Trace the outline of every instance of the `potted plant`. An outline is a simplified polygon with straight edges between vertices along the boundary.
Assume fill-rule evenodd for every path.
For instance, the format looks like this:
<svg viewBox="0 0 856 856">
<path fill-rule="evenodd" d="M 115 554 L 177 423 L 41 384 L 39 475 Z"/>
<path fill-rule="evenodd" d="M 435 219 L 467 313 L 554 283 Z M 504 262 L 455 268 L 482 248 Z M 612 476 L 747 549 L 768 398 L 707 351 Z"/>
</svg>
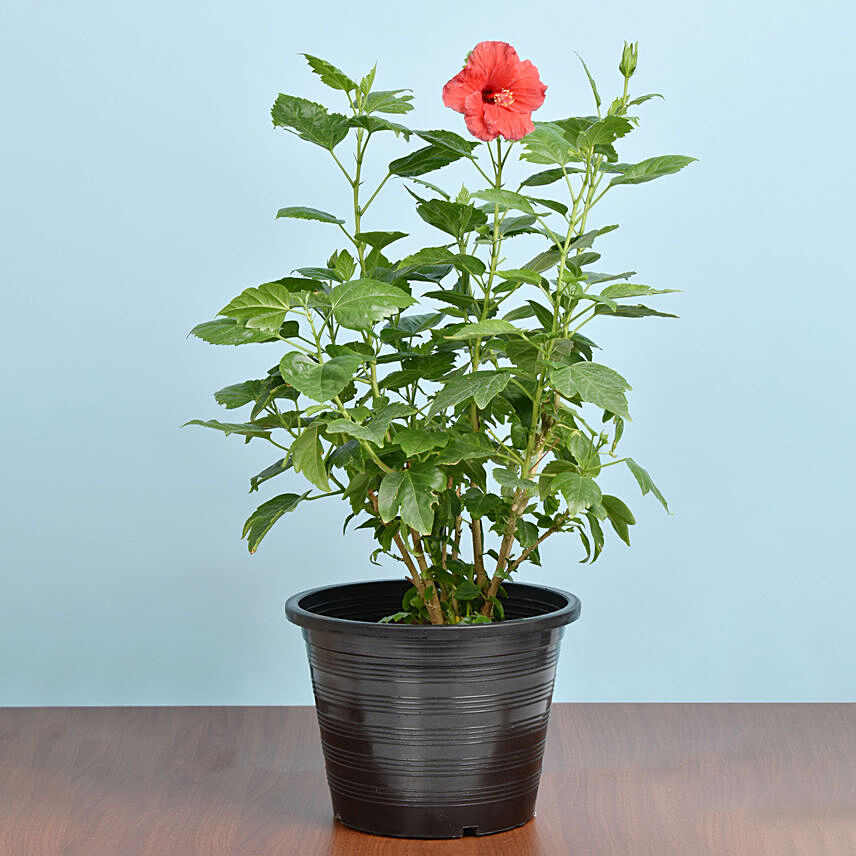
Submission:
<svg viewBox="0 0 856 856">
<path fill-rule="evenodd" d="M 347 520 L 374 533 L 373 562 L 382 554 L 402 564 L 402 579 L 318 588 L 290 598 L 286 613 L 305 635 L 335 815 L 350 826 L 379 834 L 438 838 L 500 831 L 526 822 L 533 815 L 560 636 L 581 608 L 573 594 L 510 581 L 526 563 L 539 563 L 540 544 L 559 532 L 577 536 L 585 561 L 595 562 L 605 544 L 604 523 L 626 542 L 635 517 L 621 498 L 601 491 L 597 479 L 605 467 L 624 464 L 641 489 L 667 504 L 644 467 L 616 452 L 629 416 L 626 378 L 597 359 L 588 326 L 592 321 L 667 315 L 637 300 L 666 292 L 631 281 L 632 273 L 601 273 L 595 242 L 617 226 L 592 224 L 592 210 L 605 195 L 679 171 L 693 158 L 672 155 L 620 163 L 615 145 L 638 125 L 634 110 L 655 95 L 630 96 L 629 84 L 637 63 L 636 44 L 625 44 L 619 66 L 623 89 L 607 106 L 583 62 L 597 113 L 533 123 L 547 91 L 536 67 L 504 42 L 481 42 L 442 91 L 445 105 L 463 114 L 469 138 L 447 130 L 414 130 L 402 122 L 413 106 L 410 91 L 377 89 L 374 69 L 358 81 L 322 59 L 305 55 L 310 67 L 347 107 L 341 113 L 293 95 L 280 94 L 272 107 L 273 124 L 326 151 L 347 192 L 347 212 L 288 205 L 276 217 L 317 221 L 338 237 L 339 245 L 322 265 L 299 267 L 280 279 L 245 289 L 192 335 L 215 345 L 266 344 L 273 364 L 262 376 L 223 388 L 214 397 L 225 409 L 249 408 L 245 422 L 191 422 L 278 448 L 278 459 L 250 480 L 251 493 L 292 469 L 309 481 L 306 491 L 281 493 L 259 505 L 242 530 L 252 554 L 277 520 L 320 498 L 337 497 L 348 503 Z M 405 241 L 411 222 L 375 223 L 370 215 L 379 193 L 402 185 L 433 237 L 420 249 Z M 369 148 L 379 135 L 420 142 L 370 181 Z M 457 161 L 472 167 L 472 180 L 453 193 L 435 175 Z"/>
</svg>

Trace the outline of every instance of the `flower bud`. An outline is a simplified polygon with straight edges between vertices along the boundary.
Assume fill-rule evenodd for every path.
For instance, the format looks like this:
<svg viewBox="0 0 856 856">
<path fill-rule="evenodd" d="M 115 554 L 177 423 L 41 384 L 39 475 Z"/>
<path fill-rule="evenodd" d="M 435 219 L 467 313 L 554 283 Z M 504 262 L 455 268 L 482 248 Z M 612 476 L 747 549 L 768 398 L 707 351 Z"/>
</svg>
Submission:
<svg viewBox="0 0 856 856">
<path fill-rule="evenodd" d="M 634 73 L 637 65 L 638 55 L 638 42 L 631 43 L 625 42 L 619 67 L 620 73 L 626 78 L 630 78 Z"/>
</svg>

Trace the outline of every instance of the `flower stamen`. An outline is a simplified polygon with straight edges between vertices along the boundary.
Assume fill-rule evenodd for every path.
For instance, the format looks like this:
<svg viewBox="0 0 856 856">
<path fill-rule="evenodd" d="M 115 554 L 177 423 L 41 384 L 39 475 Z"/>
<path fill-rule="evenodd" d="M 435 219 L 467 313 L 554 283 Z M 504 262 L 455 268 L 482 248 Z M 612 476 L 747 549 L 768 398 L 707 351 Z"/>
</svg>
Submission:
<svg viewBox="0 0 856 856">
<path fill-rule="evenodd" d="M 501 107 L 508 107 L 514 103 L 514 94 L 508 88 L 504 88 L 501 90 L 490 93 L 486 93 L 485 98 L 485 102 L 491 102 Z"/>
</svg>

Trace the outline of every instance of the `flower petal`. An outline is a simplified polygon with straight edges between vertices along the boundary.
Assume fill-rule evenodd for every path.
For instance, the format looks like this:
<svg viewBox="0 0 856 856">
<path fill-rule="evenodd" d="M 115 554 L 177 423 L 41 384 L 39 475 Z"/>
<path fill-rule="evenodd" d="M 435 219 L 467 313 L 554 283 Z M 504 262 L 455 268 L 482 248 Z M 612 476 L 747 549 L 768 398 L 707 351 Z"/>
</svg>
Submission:
<svg viewBox="0 0 856 856">
<path fill-rule="evenodd" d="M 485 120 L 486 107 L 493 106 L 485 104 L 480 90 L 468 96 L 465 103 L 464 115 L 467 128 L 472 135 L 484 141 L 490 141 L 496 138 L 499 132 L 489 128 Z"/>
<path fill-rule="evenodd" d="M 468 58 L 467 67 L 473 74 L 483 77 L 485 86 L 493 90 L 500 90 L 504 88 L 509 88 L 515 77 L 520 63 L 519 57 L 515 49 L 509 43 L 497 41 L 485 41 L 479 43 L 473 50 Z"/>
<path fill-rule="evenodd" d="M 534 130 L 534 125 L 529 114 L 520 113 L 494 104 L 485 104 L 483 114 L 483 121 L 487 131 L 491 135 L 490 140 L 501 134 L 506 140 L 518 140 Z"/>
<path fill-rule="evenodd" d="M 544 103 L 547 86 L 540 81 L 538 69 L 527 59 L 518 65 L 515 78 L 508 87 L 513 92 L 514 98 L 512 109 L 516 112 L 531 112 L 538 109 Z"/>
</svg>

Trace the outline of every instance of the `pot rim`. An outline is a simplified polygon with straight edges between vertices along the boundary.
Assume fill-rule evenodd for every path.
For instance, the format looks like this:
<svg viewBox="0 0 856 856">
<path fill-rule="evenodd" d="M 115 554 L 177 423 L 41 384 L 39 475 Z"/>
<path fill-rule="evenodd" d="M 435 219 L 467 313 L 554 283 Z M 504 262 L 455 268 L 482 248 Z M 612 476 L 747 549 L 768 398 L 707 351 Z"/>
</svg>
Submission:
<svg viewBox="0 0 856 856">
<path fill-rule="evenodd" d="M 531 583 L 509 582 L 503 584 L 511 591 L 529 589 L 549 593 L 566 602 L 563 606 L 540 615 L 509 619 L 487 624 L 461 625 L 418 625 L 374 622 L 328 616 L 306 608 L 300 603 L 310 597 L 325 591 L 339 589 L 400 583 L 408 583 L 407 579 L 389 578 L 321 586 L 299 592 L 288 598 L 285 605 L 285 612 L 289 621 L 307 630 L 322 630 L 375 637 L 392 637 L 406 633 L 411 638 L 436 638 L 440 635 L 451 636 L 464 636 L 469 639 L 488 638 L 529 631 L 540 631 L 562 627 L 580 618 L 581 602 L 575 595 L 560 589 Z"/>
</svg>

